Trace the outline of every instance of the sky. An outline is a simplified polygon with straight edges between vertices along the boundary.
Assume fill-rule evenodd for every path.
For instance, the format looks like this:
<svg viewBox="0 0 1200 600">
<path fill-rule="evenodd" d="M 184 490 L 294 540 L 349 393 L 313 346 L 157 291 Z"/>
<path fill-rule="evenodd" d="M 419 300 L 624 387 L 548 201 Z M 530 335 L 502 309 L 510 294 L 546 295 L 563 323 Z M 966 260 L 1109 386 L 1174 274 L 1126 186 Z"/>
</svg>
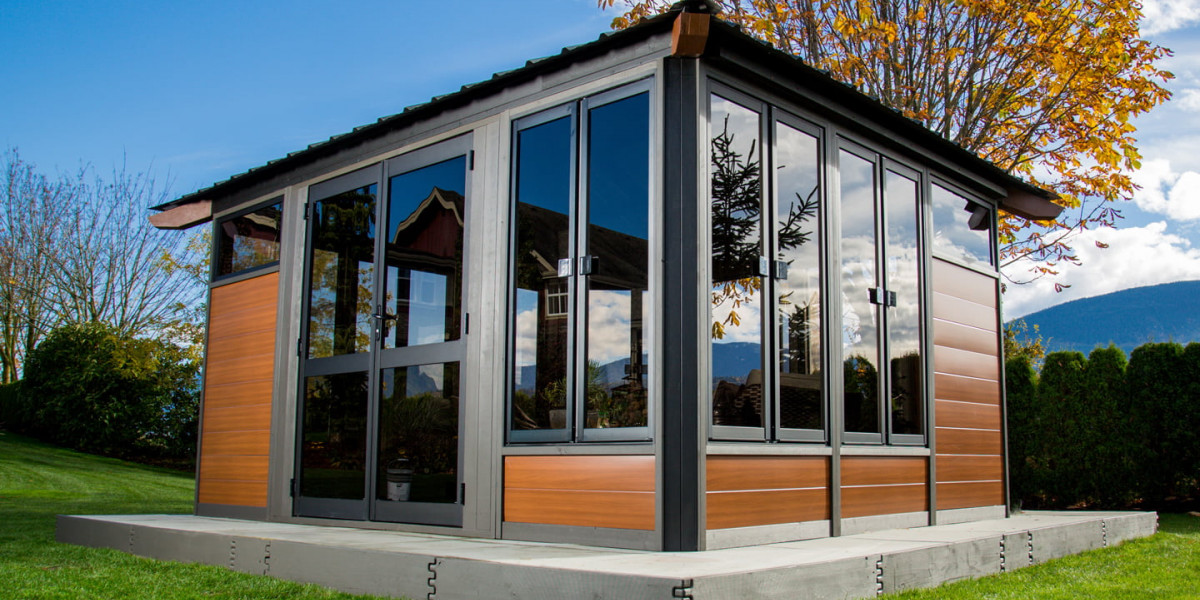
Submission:
<svg viewBox="0 0 1200 600">
<path fill-rule="evenodd" d="M 379 0 L 290 0 L 286 2 L 213 0 L 202 2 L 0 0 L 0 149 L 18 148 L 22 158 L 46 173 L 70 173 L 87 164 L 102 173 L 121 167 L 152 174 L 175 198 L 446 92 L 594 38 L 608 30 L 614 12 L 599 11 L 594 0 L 522 0 L 518 2 Z M 1177 76 L 1169 85 L 1175 98 L 1137 121 L 1144 166 L 1134 176 L 1144 189 L 1121 208 L 1125 217 L 1118 228 L 1084 232 L 1073 242 L 1083 266 L 1063 266 L 1058 277 L 1010 287 L 1005 297 L 1006 317 L 1016 317 L 1066 301 L 1132 287 L 1200 278 L 1200 0 L 1145 0 L 1143 34 L 1176 53 L 1162 64 Z M 1054 282 L 1069 286 L 1055 293 Z"/>
</svg>

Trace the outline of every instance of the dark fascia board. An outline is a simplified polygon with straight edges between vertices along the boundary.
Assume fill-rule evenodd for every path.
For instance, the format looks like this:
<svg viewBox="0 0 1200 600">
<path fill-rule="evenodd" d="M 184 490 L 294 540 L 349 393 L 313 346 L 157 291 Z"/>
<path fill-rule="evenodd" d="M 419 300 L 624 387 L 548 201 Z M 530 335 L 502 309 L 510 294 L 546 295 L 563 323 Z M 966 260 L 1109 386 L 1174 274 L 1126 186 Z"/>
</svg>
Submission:
<svg viewBox="0 0 1200 600">
<path fill-rule="evenodd" d="M 425 103 L 407 107 L 400 113 L 378 119 L 375 123 L 358 127 L 351 131 L 308 146 L 304 149 L 254 168 L 208 187 L 166 203 L 150 208 L 157 211 L 165 211 L 179 206 L 204 200 L 218 201 L 242 190 L 362 143 L 408 127 L 424 120 L 432 119 L 447 111 L 495 94 L 548 73 L 559 71 L 572 65 L 626 46 L 630 46 L 658 34 L 670 32 L 677 13 L 671 12 L 656 16 L 628 29 L 605 33 L 597 40 L 579 45 L 565 48 L 557 55 L 527 61 L 523 67 L 494 74 L 490 79 L 465 85 L 459 91 L 436 97 Z"/>
<path fill-rule="evenodd" d="M 795 81 L 849 110 L 872 119 L 889 127 L 900 137 L 911 140 L 951 163 L 988 181 L 998 188 L 1007 191 L 1006 197 L 1000 197 L 1000 207 L 1026 218 L 1043 219 L 1056 217 L 1062 208 L 1052 202 L 1059 195 L 1029 183 L 1005 171 L 993 163 L 947 139 L 872 97 L 791 55 L 744 33 L 736 26 L 715 18 L 710 28 L 706 57 L 720 60 L 722 51 L 731 52 L 746 57 L 780 73 L 791 73 Z M 1008 198 L 1020 199 L 1019 202 L 1009 202 Z"/>
</svg>

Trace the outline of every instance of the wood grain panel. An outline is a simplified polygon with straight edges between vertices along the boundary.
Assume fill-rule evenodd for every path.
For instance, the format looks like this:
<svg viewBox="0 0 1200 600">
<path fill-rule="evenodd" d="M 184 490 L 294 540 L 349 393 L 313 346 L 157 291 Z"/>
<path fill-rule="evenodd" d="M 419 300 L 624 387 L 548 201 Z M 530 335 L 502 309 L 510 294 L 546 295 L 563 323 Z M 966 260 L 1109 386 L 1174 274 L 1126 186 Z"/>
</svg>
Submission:
<svg viewBox="0 0 1200 600">
<path fill-rule="evenodd" d="M 968 429 L 954 429 L 938 427 L 936 431 L 936 454 L 994 455 L 1001 456 L 1003 445 L 1000 431 L 992 431 Z"/>
<path fill-rule="evenodd" d="M 266 482 L 268 475 L 269 460 L 267 456 L 221 456 L 219 460 L 208 460 L 201 463 L 199 475 L 201 480 L 208 481 L 213 480 L 236 481 Z"/>
<path fill-rule="evenodd" d="M 963 299 L 995 309 L 997 305 L 997 279 L 979 273 L 974 271 L 936 258 L 932 265 L 933 276 L 932 281 L 933 291 Z"/>
<path fill-rule="evenodd" d="M 938 399 L 999 405 L 1000 395 L 1000 386 L 998 381 L 977 379 L 943 373 L 936 373 L 934 379 L 934 395 Z"/>
<path fill-rule="evenodd" d="M 934 292 L 933 297 L 933 316 L 938 319 L 957 323 L 991 331 L 997 331 L 997 314 L 996 309 L 948 295 Z"/>
<path fill-rule="evenodd" d="M 844 456 L 841 462 L 841 478 L 843 489 L 849 486 L 873 486 L 903 484 L 925 484 L 928 479 L 928 459 L 924 457 L 878 457 Z"/>
<path fill-rule="evenodd" d="M 216 384 L 208 383 L 205 388 L 204 404 L 206 410 L 220 408 L 229 408 L 239 406 L 271 403 L 274 384 L 273 379 L 260 379 L 253 381 L 248 381 L 231 384 Z"/>
<path fill-rule="evenodd" d="M 998 404 L 985 404 L 969 403 L 941 400 L 937 400 L 935 408 L 935 419 L 937 427 L 947 427 L 978 429 L 1001 430 L 1002 415 Z"/>
<path fill-rule="evenodd" d="M 210 318 L 223 312 L 230 313 L 260 307 L 266 304 L 274 306 L 278 298 L 279 274 L 275 272 L 266 274 L 234 283 L 216 287 L 211 289 Z"/>
<path fill-rule="evenodd" d="M 600 456 L 510 456 L 505 458 L 504 484 L 506 488 L 540 489 L 549 490 L 637 491 L 654 492 L 655 456 L 627 456 L 605 455 Z"/>
<path fill-rule="evenodd" d="M 842 489 L 842 517 L 846 518 L 914 512 L 928 510 L 928 497 L 927 486 L 923 484 L 908 485 L 848 487 Z"/>
<path fill-rule="evenodd" d="M 205 365 L 205 377 L 206 385 L 223 385 L 249 381 L 256 381 L 273 377 L 274 355 L 258 355 L 235 360 L 219 361 L 208 361 Z"/>
<path fill-rule="evenodd" d="M 209 340 L 207 360 L 217 362 L 231 360 L 238 360 L 253 356 L 267 356 L 273 358 L 275 347 L 275 338 L 273 329 L 268 331 L 260 331 L 228 336 L 217 340 Z"/>
<path fill-rule="evenodd" d="M 208 337 L 209 341 L 219 340 L 234 335 L 250 332 L 274 331 L 277 306 L 274 297 L 268 302 L 240 310 L 232 311 L 221 309 L 210 315 L 209 320 Z"/>
<path fill-rule="evenodd" d="M 934 345 L 998 356 L 999 337 L 995 332 L 959 324 L 953 322 L 934 319 Z"/>
<path fill-rule="evenodd" d="M 829 479 L 829 458 L 820 456 L 708 456 L 706 468 L 706 489 L 710 492 L 744 490 L 774 490 L 827 487 Z"/>
<path fill-rule="evenodd" d="M 1005 504 L 1002 482 L 990 482 L 940 483 L 937 486 L 937 508 L 941 510 L 987 506 L 995 506 Z"/>
<path fill-rule="evenodd" d="M 940 373 L 945 373 L 998 381 L 1000 375 L 998 358 L 993 355 L 982 354 L 938 346 L 934 348 L 934 371 Z"/>
<path fill-rule="evenodd" d="M 201 448 L 202 461 L 204 456 L 227 455 L 269 455 L 269 431 L 237 431 L 233 432 L 204 432 Z"/>
<path fill-rule="evenodd" d="M 706 521 L 708 530 L 830 519 L 831 514 L 828 492 L 826 488 L 758 491 L 707 492 L 706 497 Z"/>
<path fill-rule="evenodd" d="M 654 530 L 655 494 L 651 492 L 625 492 L 558 490 L 506 488 L 504 494 L 504 521 L 512 522 L 642 530 Z"/>
<path fill-rule="evenodd" d="M 200 503 L 257 507 L 265 507 L 267 500 L 267 484 L 265 480 L 258 482 L 213 480 L 199 480 L 198 499 Z"/>
<path fill-rule="evenodd" d="M 226 408 L 205 407 L 203 430 L 205 434 L 220 432 L 251 431 L 270 431 L 271 404 L 256 404 L 254 405 L 237 405 Z"/>
<path fill-rule="evenodd" d="M 999 456 L 952 456 L 938 455 L 936 465 L 936 478 L 938 483 L 973 481 L 1001 481 L 1003 477 L 1003 459 Z"/>
</svg>

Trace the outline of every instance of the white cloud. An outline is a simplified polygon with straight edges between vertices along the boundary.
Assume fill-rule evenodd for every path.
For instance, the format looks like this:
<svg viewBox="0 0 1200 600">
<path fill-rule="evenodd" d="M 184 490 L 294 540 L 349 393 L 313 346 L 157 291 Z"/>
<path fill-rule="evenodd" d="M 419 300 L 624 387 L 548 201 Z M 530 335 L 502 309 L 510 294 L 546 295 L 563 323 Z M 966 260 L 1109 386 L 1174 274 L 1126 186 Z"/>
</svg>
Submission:
<svg viewBox="0 0 1200 600">
<path fill-rule="evenodd" d="M 1172 100 L 1180 108 L 1186 111 L 1193 112 L 1200 112 L 1200 89 L 1191 88 L 1193 89 L 1185 89 L 1176 94 Z"/>
<path fill-rule="evenodd" d="M 1178 173 L 1173 170 L 1169 161 L 1164 159 L 1155 159 L 1144 162 L 1142 168 L 1132 175 L 1133 181 L 1142 188 L 1134 193 L 1134 201 L 1141 210 L 1148 212 L 1163 215 L 1175 220 L 1186 221 L 1200 220 L 1200 173 L 1189 171 Z"/>
<path fill-rule="evenodd" d="M 1179 281 L 1200 280 L 1200 249 L 1193 248 L 1189 239 L 1166 231 L 1168 223 L 1160 221 L 1141 227 L 1089 230 L 1071 241 L 1083 266 L 1062 268 L 1057 278 L 1044 278 L 1025 285 L 1008 285 L 1004 298 L 1006 319 L 1016 318 L 1066 301 L 1099 295 L 1130 288 Z M 1071 285 L 1059 294 L 1054 291 L 1055 281 Z M 1108 249 L 1098 247 L 1097 242 L 1110 245 Z"/>
<path fill-rule="evenodd" d="M 1142 34 L 1150 35 L 1179 29 L 1200 21 L 1200 0 L 1146 0 L 1143 4 L 1143 15 L 1141 27 Z"/>
</svg>

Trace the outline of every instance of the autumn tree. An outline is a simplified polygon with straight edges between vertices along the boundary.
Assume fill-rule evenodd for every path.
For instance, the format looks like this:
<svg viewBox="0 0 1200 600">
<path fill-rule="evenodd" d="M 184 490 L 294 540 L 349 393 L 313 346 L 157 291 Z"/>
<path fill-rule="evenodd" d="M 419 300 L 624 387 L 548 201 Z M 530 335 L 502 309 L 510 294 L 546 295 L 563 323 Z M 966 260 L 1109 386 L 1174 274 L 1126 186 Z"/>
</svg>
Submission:
<svg viewBox="0 0 1200 600">
<path fill-rule="evenodd" d="M 1001 215 L 1001 267 L 1028 263 L 1027 274 L 1009 279 L 1020 282 L 1055 273 L 1058 262 L 1078 262 L 1069 244 L 1073 234 L 1092 227 L 1114 225 L 1121 213 L 1113 202 L 1130 199 L 1136 187 L 1129 175 L 1141 165 L 1132 120 L 1170 97 L 1163 84 L 1173 76 L 1156 65 L 1170 51 L 1144 40 L 1139 33 L 1140 5 L 1109 0 L 823 0 L 816 2 L 780 2 L 764 0 L 716 0 L 724 18 L 756 36 L 876 98 L 1007 171 L 1058 193 L 1066 209 L 1056 222 L 1031 222 L 1011 214 Z M 614 28 L 624 28 L 670 8 L 669 0 L 630 0 L 625 13 L 614 20 Z M 618 0 L 597 0 L 602 9 L 614 6 Z"/>
</svg>

